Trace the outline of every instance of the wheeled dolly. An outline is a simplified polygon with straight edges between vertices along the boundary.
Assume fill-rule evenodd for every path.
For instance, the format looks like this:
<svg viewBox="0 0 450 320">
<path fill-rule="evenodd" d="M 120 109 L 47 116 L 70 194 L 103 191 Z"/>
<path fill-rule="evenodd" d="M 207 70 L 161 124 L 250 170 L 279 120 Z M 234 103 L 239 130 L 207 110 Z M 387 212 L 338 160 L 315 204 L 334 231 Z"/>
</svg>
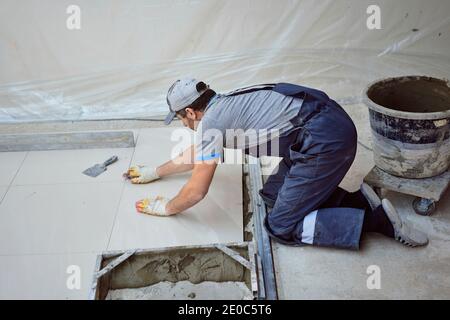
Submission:
<svg viewBox="0 0 450 320">
<path fill-rule="evenodd" d="M 410 195 L 417 196 L 412 202 L 412 206 L 415 212 L 420 215 L 429 216 L 435 211 L 437 203 L 446 190 L 450 183 L 450 171 L 447 171 L 441 175 L 429 178 L 417 179 L 411 179 L 394 176 L 385 172 L 377 167 L 374 167 L 364 179 L 365 182 L 373 187 L 380 196 L 383 190 L 384 189 Z"/>
</svg>

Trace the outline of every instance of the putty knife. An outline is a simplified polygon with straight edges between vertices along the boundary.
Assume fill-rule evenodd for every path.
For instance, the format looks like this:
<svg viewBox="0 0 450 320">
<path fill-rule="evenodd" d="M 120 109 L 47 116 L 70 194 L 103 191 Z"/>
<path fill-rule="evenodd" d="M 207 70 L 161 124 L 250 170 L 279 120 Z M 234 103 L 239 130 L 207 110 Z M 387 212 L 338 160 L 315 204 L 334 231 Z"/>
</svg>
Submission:
<svg viewBox="0 0 450 320">
<path fill-rule="evenodd" d="M 83 174 L 87 175 L 91 177 L 96 177 L 102 173 L 103 172 L 107 170 L 107 166 L 117 161 L 118 159 L 118 157 L 117 156 L 113 156 L 101 164 L 97 164 L 83 171 Z"/>
</svg>

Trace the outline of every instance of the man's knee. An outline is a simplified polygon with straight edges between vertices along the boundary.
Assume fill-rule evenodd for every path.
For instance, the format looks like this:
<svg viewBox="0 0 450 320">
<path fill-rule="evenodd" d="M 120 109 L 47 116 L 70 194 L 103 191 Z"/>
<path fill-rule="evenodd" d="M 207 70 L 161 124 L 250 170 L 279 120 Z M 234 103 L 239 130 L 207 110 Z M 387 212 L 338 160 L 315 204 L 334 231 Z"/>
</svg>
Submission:
<svg viewBox="0 0 450 320">
<path fill-rule="evenodd" d="M 267 216 L 267 225 L 272 233 L 272 234 L 276 236 L 284 239 L 288 239 L 292 237 L 292 235 L 295 230 L 298 223 L 301 223 L 302 219 L 297 216 L 289 216 L 291 217 L 285 215 L 281 216 L 276 214 L 272 210 Z"/>
<path fill-rule="evenodd" d="M 279 242 L 286 244 L 296 244 L 297 242 L 295 239 L 295 234 L 296 227 L 294 222 L 292 226 L 280 225 L 273 218 L 272 219 L 270 213 L 266 218 L 264 222 L 265 229 L 271 237 Z"/>
</svg>

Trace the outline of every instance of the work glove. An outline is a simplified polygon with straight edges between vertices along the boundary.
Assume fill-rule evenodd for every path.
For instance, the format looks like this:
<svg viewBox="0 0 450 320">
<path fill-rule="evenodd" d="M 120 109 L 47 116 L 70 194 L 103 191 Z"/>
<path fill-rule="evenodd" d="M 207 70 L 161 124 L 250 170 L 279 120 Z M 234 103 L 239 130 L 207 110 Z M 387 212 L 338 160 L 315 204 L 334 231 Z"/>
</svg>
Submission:
<svg viewBox="0 0 450 320">
<path fill-rule="evenodd" d="M 138 212 L 151 215 L 158 216 L 169 216 L 169 215 L 166 211 L 166 206 L 168 202 L 168 199 L 161 196 L 157 196 L 155 197 L 151 197 L 147 198 L 137 201 L 135 205 Z"/>
<path fill-rule="evenodd" d="M 156 172 L 156 168 L 139 165 L 137 165 L 129 168 L 127 172 L 123 176 L 128 179 L 134 184 L 143 184 L 151 182 L 160 178 Z"/>
</svg>

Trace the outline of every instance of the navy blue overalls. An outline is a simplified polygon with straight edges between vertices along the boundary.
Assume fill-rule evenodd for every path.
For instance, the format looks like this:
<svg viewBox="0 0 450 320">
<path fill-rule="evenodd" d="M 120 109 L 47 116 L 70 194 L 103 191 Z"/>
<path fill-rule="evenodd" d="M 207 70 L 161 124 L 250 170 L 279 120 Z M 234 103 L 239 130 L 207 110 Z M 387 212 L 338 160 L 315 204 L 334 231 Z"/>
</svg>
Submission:
<svg viewBox="0 0 450 320">
<path fill-rule="evenodd" d="M 268 85 L 262 89 L 273 90 L 288 96 L 298 97 L 304 100 L 299 114 L 290 121 L 296 129 L 279 140 L 279 154 L 268 154 L 283 157 L 275 173 L 270 176 L 260 191 L 260 195 L 268 206 L 273 207 L 265 219 L 265 227 L 271 237 L 280 242 L 290 245 L 310 244 L 320 246 L 328 246 L 352 249 L 358 249 L 360 240 L 365 210 L 361 209 L 343 207 L 343 199 L 348 192 L 338 187 L 353 162 L 356 153 L 357 141 L 356 129 L 351 119 L 343 109 L 323 92 L 318 90 L 292 84 L 280 83 L 275 85 Z M 250 150 L 245 150 L 248 153 L 259 156 Z M 240 93 L 250 92 L 243 89 Z"/>
</svg>

